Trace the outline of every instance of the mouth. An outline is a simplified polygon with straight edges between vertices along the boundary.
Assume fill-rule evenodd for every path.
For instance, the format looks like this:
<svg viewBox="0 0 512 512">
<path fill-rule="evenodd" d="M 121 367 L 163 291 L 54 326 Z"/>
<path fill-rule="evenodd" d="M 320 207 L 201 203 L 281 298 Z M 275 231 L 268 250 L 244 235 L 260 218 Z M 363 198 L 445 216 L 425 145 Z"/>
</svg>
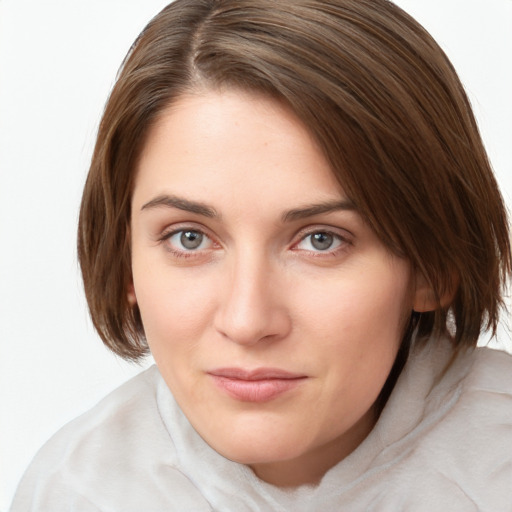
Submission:
<svg viewBox="0 0 512 512">
<path fill-rule="evenodd" d="M 207 373 L 213 380 L 217 387 L 234 399 L 245 402 L 266 402 L 276 398 L 281 395 L 294 389 L 302 383 L 308 376 L 288 372 L 277 368 L 260 368 L 253 370 L 246 370 L 238 368 L 219 368 Z"/>
</svg>

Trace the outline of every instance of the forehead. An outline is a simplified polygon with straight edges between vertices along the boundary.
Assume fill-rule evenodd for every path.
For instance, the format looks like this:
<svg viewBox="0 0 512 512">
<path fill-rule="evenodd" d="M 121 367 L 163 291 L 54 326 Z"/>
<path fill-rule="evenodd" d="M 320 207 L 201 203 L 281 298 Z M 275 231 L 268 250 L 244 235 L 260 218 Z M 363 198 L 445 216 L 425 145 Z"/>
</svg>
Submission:
<svg viewBox="0 0 512 512">
<path fill-rule="evenodd" d="M 225 206 L 238 203 L 241 208 L 251 197 L 262 205 L 274 201 L 297 201 L 314 202 L 334 200 L 344 196 L 343 192 L 322 152 L 304 125 L 290 109 L 278 101 L 264 96 L 231 90 L 220 92 L 209 91 L 182 96 L 163 112 L 149 132 L 138 162 L 133 200 L 136 206 L 160 194 L 188 196 L 211 203 L 217 201 Z"/>
</svg>

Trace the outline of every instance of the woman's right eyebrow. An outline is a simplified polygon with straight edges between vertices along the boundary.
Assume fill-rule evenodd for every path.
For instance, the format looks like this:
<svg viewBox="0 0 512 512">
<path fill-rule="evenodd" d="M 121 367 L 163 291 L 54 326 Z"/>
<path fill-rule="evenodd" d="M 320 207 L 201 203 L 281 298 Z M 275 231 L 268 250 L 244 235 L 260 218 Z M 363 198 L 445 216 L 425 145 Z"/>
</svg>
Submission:
<svg viewBox="0 0 512 512">
<path fill-rule="evenodd" d="M 160 195 L 146 203 L 141 207 L 141 211 L 161 207 L 174 208 L 212 218 L 219 218 L 220 216 L 216 210 L 213 207 L 201 202 L 198 202 L 172 195 Z"/>
</svg>

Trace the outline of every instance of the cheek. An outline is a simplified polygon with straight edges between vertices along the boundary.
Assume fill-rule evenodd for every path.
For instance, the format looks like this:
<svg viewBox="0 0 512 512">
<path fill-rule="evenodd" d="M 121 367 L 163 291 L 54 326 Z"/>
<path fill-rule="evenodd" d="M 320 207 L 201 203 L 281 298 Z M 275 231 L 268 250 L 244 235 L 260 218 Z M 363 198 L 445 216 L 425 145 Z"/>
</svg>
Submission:
<svg viewBox="0 0 512 512">
<path fill-rule="evenodd" d="M 142 319 L 147 340 L 153 353 L 160 352 L 162 348 L 168 349 L 178 349 L 181 343 L 187 343 L 198 338 L 205 325 L 211 317 L 214 306 L 215 284 L 209 279 L 188 275 L 187 271 L 159 267 L 159 272 L 155 272 L 156 265 L 152 268 L 139 268 L 135 260 L 133 266 L 133 277 L 136 296 Z"/>
<path fill-rule="evenodd" d="M 301 307 L 303 318 L 307 318 L 308 338 L 316 340 L 313 350 L 318 354 L 323 352 L 324 364 L 329 366 L 332 379 L 344 379 L 345 385 L 356 388 L 366 381 L 374 379 L 378 382 L 385 380 L 393 363 L 403 335 L 405 324 L 411 309 L 411 299 L 408 267 L 404 264 L 390 266 L 386 265 L 366 266 L 364 272 L 358 272 L 356 268 L 322 284 L 317 280 L 315 286 L 310 286 L 306 293 L 296 290 L 295 295 L 309 298 Z"/>
<path fill-rule="evenodd" d="M 378 332 L 386 338 L 401 331 L 406 317 L 410 313 L 412 303 L 407 268 L 398 265 L 396 269 L 366 266 L 363 272 L 358 272 L 357 269 L 340 272 L 339 276 L 334 275 L 324 281 L 320 280 L 310 281 L 306 289 L 296 289 L 293 294 L 306 301 L 301 308 L 303 314 L 311 317 L 312 321 L 316 318 L 316 323 L 321 331 L 338 331 L 340 339 L 349 332 L 353 333 Z"/>
</svg>

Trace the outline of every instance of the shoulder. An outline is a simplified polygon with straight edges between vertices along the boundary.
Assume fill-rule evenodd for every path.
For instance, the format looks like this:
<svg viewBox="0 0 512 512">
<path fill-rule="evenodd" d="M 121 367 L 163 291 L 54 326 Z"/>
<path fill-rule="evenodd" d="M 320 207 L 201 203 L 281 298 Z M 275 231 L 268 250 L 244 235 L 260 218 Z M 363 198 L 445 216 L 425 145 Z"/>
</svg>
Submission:
<svg viewBox="0 0 512 512">
<path fill-rule="evenodd" d="M 446 420 L 452 421 L 456 424 L 463 423 L 467 426 L 479 427 L 465 433 L 468 439 L 475 437 L 481 437 L 483 430 L 491 431 L 504 434 L 500 439 L 512 442 L 512 393 L 512 355 L 505 352 L 488 348 L 478 348 L 466 357 L 469 362 L 467 366 L 468 370 L 463 374 L 457 387 L 458 395 L 456 402 L 447 415 Z M 499 438 L 494 441 L 489 438 L 488 448 L 499 443 Z M 457 380 L 457 369 L 455 368 L 453 372 Z M 508 454 L 512 456 L 512 450 Z M 507 446 L 512 449 L 512 445 Z"/>
<path fill-rule="evenodd" d="M 499 483 L 504 475 L 509 487 L 512 480 L 512 356 L 504 352 L 487 348 L 479 348 L 473 352 L 470 370 L 461 382 L 459 396 L 456 402 L 443 421 L 439 431 L 457 440 L 458 453 L 457 460 L 459 464 L 467 464 L 466 468 L 474 468 L 474 473 L 486 479 L 492 487 L 492 481 Z"/>
<path fill-rule="evenodd" d="M 503 351 L 484 347 L 480 347 L 475 350 L 472 356 L 474 361 L 471 374 L 467 380 L 467 388 L 471 390 L 476 390 L 487 391 L 493 394 L 504 394 L 512 397 L 512 355 Z"/>
<path fill-rule="evenodd" d="M 35 510 L 41 511 L 60 510 L 92 511 L 101 510 L 201 510 L 201 499 L 190 480 L 180 472 L 176 462 L 176 453 L 168 432 L 160 417 L 157 402 L 158 387 L 163 383 L 156 367 L 151 367 L 112 392 L 92 409 L 64 427 L 43 446 L 28 469 L 20 484 L 13 503 L 12 512 Z"/>
<path fill-rule="evenodd" d="M 71 469 L 76 465 L 90 464 L 93 460 L 104 467 L 111 463 L 109 456 L 115 451 L 118 462 L 125 464 L 131 463 L 133 458 L 139 458 L 133 449 L 139 450 L 157 442 L 159 438 L 158 432 L 159 428 L 158 415 L 156 404 L 156 394 L 159 374 L 155 367 L 151 367 L 125 383 L 105 397 L 94 407 L 60 429 L 41 449 L 34 460 L 34 466 L 51 461 L 57 465 Z M 137 444 L 130 441 L 137 439 Z"/>
<path fill-rule="evenodd" d="M 444 495 L 466 505 L 465 510 L 503 510 L 504 503 L 510 503 L 510 488 L 512 480 L 512 356 L 507 353 L 487 348 L 479 348 L 470 353 L 461 355 L 430 391 L 426 401 L 425 418 L 416 433 L 417 438 L 409 457 L 404 460 L 404 466 L 421 478 L 410 481 L 412 487 L 421 486 L 417 491 L 420 496 L 432 496 L 425 501 L 440 500 Z"/>
</svg>

